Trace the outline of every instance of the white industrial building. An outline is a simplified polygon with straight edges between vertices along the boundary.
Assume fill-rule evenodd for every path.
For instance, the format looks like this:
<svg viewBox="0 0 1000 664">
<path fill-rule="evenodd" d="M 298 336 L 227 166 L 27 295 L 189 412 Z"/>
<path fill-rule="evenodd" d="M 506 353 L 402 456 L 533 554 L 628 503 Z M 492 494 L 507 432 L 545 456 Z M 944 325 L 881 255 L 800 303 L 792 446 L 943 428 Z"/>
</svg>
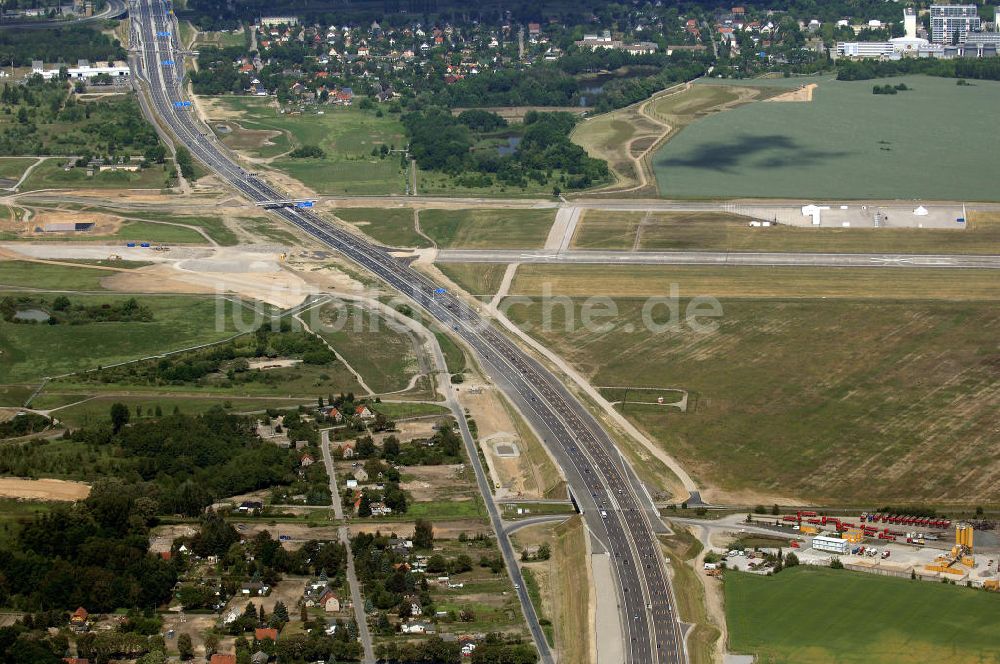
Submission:
<svg viewBox="0 0 1000 664">
<path fill-rule="evenodd" d="M 812 547 L 814 550 L 827 552 L 842 555 L 847 555 L 850 551 L 850 542 L 844 539 L 820 535 L 812 539 Z"/>
<path fill-rule="evenodd" d="M 906 57 L 954 58 L 958 57 L 977 58 L 997 56 L 1000 45 L 1000 8 L 997 9 L 997 19 L 993 32 L 981 31 L 982 24 L 977 14 L 973 17 L 967 15 L 969 8 L 975 9 L 975 5 L 933 5 L 932 10 L 932 37 L 930 41 L 917 35 L 917 15 L 911 7 L 904 10 L 904 21 L 905 36 L 882 42 L 838 42 L 836 46 L 837 57 L 856 58 L 898 59 Z M 959 44 L 951 45 L 957 34 Z M 946 31 L 950 36 L 945 39 L 941 36 Z M 935 18 L 935 9 L 939 15 Z"/>
<path fill-rule="evenodd" d="M 114 78 L 128 77 L 131 73 L 128 64 L 120 61 L 116 62 L 98 63 L 92 65 L 86 60 L 79 60 L 76 67 L 66 67 L 69 78 L 73 80 L 88 80 L 104 74 Z M 45 79 L 57 78 L 64 65 L 59 65 L 51 69 L 45 69 L 42 61 L 32 61 L 32 75 L 39 74 Z"/>
</svg>

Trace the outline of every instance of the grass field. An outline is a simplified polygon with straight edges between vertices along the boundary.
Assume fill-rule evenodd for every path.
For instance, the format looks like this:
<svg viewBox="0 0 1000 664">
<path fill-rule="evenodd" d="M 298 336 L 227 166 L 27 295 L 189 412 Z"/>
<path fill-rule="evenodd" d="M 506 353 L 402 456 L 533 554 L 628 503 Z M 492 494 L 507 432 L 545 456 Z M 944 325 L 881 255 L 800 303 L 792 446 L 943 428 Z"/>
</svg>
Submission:
<svg viewBox="0 0 1000 664">
<path fill-rule="evenodd" d="M 0 178 L 12 180 L 16 182 L 22 175 L 26 169 L 38 160 L 31 157 L 12 157 L 10 158 L 0 158 Z"/>
<path fill-rule="evenodd" d="M 160 213 L 144 211 L 136 213 L 131 212 L 129 216 L 156 221 L 162 221 L 198 227 L 204 231 L 217 243 L 222 246 L 234 246 L 238 244 L 238 239 L 235 233 L 227 227 L 224 221 L 218 217 L 212 216 L 185 215 L 170 213 Z M 203 238 L 199 238 L 199 242 L 204 242 Z M 114 214 L 113 210 L 108 212 Z"/>
<path fill-rule="evenodd" d="M 546 209 L 488 209 L 454 210 L 431 209 L 420 211 L 420 225 L 424 233 L 433 239 L 440 248 L 470 248 L 525 249 L 542 247 L 554 221 L 555 211 Z"/>
<path fill-rule="evenodd" d="M 1000 595 L 953 586 L 819 568 L 799 566 L 770 577 L 727 571 L 724 584 L 731 650 L 755 654 L 765 664 L 854 663 L 918 664 L 926 662 L 977 663 L 1000 661 L 1000 640 L 996 639 L 995 617 L 1000 609 Z"/>
<path fill-rule="evenodd" d="M 675 388 L 689 391 L 688 412 L 655 405 L 627 404 L 625 414 L 669 450 L 701 481 L 726 490 L 759 491 L 828 504 L 891 501 L 975 504 L 1000 500 L 1000 489 L 992 479 L 1000 467 L 1000 434 L 994 417 L 1000 404 L 999 357 L 993 331 L 1000 327 L 1000 314 L 994 302 L 785 298 L 722 299 L 723 313 L 714 332 L 697 333 L 684 326 L 658 331 L 647 329 L 641 316 L 645 300 L 620 298 L 613 329 L 580 326 L 579 299 L 574 308 L 575 326 L 566 329 L 563 305 L 555 307 L 550 329 L 542 327 L 544 308 L 538 303 L 511 306 L 510 319 L 533 326 L 529 332 L 581 370 L 594 385 Z M 656 323 L 666 323 L 666 308 L 652 312 Z"/>
<path fill-rule="evenodd" d="M 980 81 L 969 87 L 957 87 L 953 79 L 913 76 L 871 81 L 843 82 L 831 78 L 795 79 L 795 84 L 817 82 L 812 102 L 749 104 L 696 121 L 667 142 L 653 159 L 661 195 L 669 197 L 712 198 L 716 197 L 878 199 L 999 200 L 989 169 L 968 168 L 992 158 L 992 143 L 980 139 L 992 132 L 991 122 L 979 109 L 1000 103 L 1000 82 Z M 872 86 L 887 83 L 907 85 L 913 89 L 893 96 L 872 94 Z M 941 173 L 961 173 L 961 177 L 941 177 Z"/>
<path fill-rule="evenodd" d="M 152 166 L 136 173 L 124 172 L 104 172 L 88 177 L 85 168 L 74 168 L 69 171 L 63 171 L 63 159 L 50 159 L 35 169 L 21 187 L 21 191 L 32 191 L 41 189 L 60 188 L 113 189 L 127 188 L 146 189 L 162 189 L 168 185 L 166 170 L 163 166 Z"/>
<path fill-rule="evenodd" d="M 679 89 L 658 95 L 649 100 L 587 119 L 576 126 L 570 138 L 585 149 L 590 156 L 606 160 L 616 180 L 614 188 L 638 188 L 645 177 L 646 185 L 637 190 L 647 194 L 655 188 L 655 177 L 651 171 L 648 152 L 661 141 L 666 140 L 694 121 L 709 114 L 762 95 L 760 90 L 722 86 L 694 86 L 686 90 Z M 639 166 L 645 174 L 637 172 L 636 158 L 641 158 Z"/>
<path fill-rule="evenodd" d="M 748 252 L 765 251 L 852 253 L 948 253 L 991 254 L 1000 253 L 1000 214 L 992 212 L 973 212 L 964 230 L 902 228 L 865 229 L 861 228 L 807 228 L 782 225 L 768 228 L 750 228 L 747 218 L 720 212 L 686 212 L 652 213 L 586 210 L 572 242 L 575 247 L 583 249 L 632 249 L 656 251 L 711 250 Z"/>
<path fill-rule="evenodd" d="M 16 261 L 2 260 L 0 264 L 0 286 L 60 290 L 101 290 L 100 280 L 115 273 L 106 270 L 90 269 L 83 265 L 76 267 L 47 264 L 25 261 Z"/>
<path fill-rule="evenodd" d="M 87 395 L 78 395 L 77 400 L 82 401 L 56 411 L 53 416 L 67 425 L 73 427 L 87 426 L 108 421 L 110 408 L 113 403 L 123 403 L 130 408 L 132 421 L 155 417 L 157 406 L 165 415 L 173 412 L 175 408 L 184 413 L 192 415 L 199 414 L 220 405 L 230 412 L 254 412 L 263 411 L 269 408 L 295 408 L 301 403 L 313 405 L 313 399 L 244 399 L 234 398 L 224 395 L 207 395 L 203 397 L 177 396 L 166 393 L 151 393 L 139 396 L 98 396 L 87 401 Z M 43 409 L 49 407 L 49 403 L 60 397 L 64 400 L 65 396 L 43 394 L 43 398 L 34 401 L 31 407 Z M 136 407 L 142 408 L 143 416 L 136 415 Z"/>
<path fill-rule="evenodd" d="M 408 334 L 396 330 L 385 320 L 352 306 L 338 307 L 327 305 L 320 310 L 321 321 L 330 325 L 330 329 L 315 329 L 355 370 L 359 372 L 369 386 L 377 393 L 397 392 L 406 388 L 413 376 L 420 372 L 418 361 L 414 354 L 413 344 Z"/>
<path fill-rule="evenodd" d="M 427 240 L 416 233 L 414 224 L 413 211 L 408 208 L 377 209 L 373 208 L 337 208 L 333 212 L 338 218 L 355 225 L 364 233 L 386 246 L 399 247 L 427 248 L 431 246 Z"/>
<path fill-rule="evenodd" d="M 510 292 L 519 295 L 541 295 L 547 287 L 554 294 L 582 297 L 597 295 L 628 297 L 659 296 L 669 295 L 672 284 L 676 284 L 682 297 L 709 296 L 724 298 L 792 297 L 797 298 L 920 300 L 1000 300 L 1000 283 L 994 270 L 904 269 L 761 267 L 662 266 L 640 265 L 627 266 L 569 265 L 561 266 L 524 264 L 519 268 Z"/>
<path fill-rule="evenodd" d="M 166 351 L 221 339 L 231 334 L 231 316 L 224 316 L 226 329 L 216 330 L 216 300 L 209 297 L 177 296 L 140 297 L 140 301 L 152 310 L 155 320 L 146 323 L 126 322 L 93 323 L 81 325 L 31 325 L 0 322 L 0 374 L 5 382 L 27 381 L 129 360 Z M 119 302 L 130 297 L 117 295 L 70 295 L 71 301 L 92 305 L 108 302 Z M 232 305 L 227 302 L 225 306 L 227 311 Z"/>
<path fill-rule="evenodd" d="M 351 107 L 325 107 L 322 115 L 312 111 L 301 114 L 280 114 L 269 99 L 226 97 L 208 98 L 214 110 L 209 110 L 214 126 L 227 122 L 233 131 L 219 134 L 221 140 L 231 147 L 256 157 L 277 158 L 269 165 L 290 175 L 320 194 L 405 194 L 405 176 L 398 153 L 385 158 L 371 157 L 371 150 L 385 145 L 401 149 L 406 143 L 399 117 L 389 114 L 379 119 L 374 112 Z M 320 146 L 327 154 L 322 158 L 293 159 L 282 155 L 290 150 L 305 145 Z"/>
<path fill-rule="evenodd" d="M 498 291 L 507 266 L 502 264 L 464 263 L 438 263 L 436 267 L 459 286 L 471 294 L 477 296 L 483 296 L 488 299 Z"/>
</svg>

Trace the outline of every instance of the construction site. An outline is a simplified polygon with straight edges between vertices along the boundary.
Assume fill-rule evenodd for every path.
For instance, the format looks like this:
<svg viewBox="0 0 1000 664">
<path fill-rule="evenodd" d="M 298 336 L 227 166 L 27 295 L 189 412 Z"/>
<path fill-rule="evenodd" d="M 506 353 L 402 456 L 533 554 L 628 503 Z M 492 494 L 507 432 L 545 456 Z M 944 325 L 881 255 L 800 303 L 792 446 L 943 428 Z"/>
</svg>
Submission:
<svg viewBox="0 0 1000 664">
<path fill-rule="evenodd" d="M 788 535 L 791 547 L 803 564 L 828 565 L 836 558 L 845 569 L 889 576 L 953 582 L 1000 592 L 1000 547 L 994 523 L 985 520 L 953 522 L 947 518 L 863 511 L 859 517 L 838 517 L 821 515 L 814 511 L 801 510 L 793 514 L 768 518 L 753 518 L 747 523 Z M 728 567 L 756 571 L 753 557 L 734 556 Z"/>
</svg>

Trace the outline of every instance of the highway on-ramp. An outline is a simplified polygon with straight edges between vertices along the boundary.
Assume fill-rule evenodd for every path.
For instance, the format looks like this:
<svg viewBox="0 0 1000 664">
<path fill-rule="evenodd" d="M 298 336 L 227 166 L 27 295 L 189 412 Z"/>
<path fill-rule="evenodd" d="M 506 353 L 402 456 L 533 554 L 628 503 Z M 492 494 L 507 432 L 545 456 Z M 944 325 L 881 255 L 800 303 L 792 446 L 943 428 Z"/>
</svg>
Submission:
<svg viewBox="0 0 1000 664">
<path fill-rule="evenodd" d="M 623 460 L 610 437 L 581 401 L 552 373 L 465 302 L 442 289 L 430 279 L 361 236 L 292 204 L 274 209 L 274 213 L 367 270 L 415 302 L 434 319 L 461 339 L 477 356 L 483 368 L 537 428 L 562 466 L 591 532 L 613 556 L 627 663 L 671 663 L 685 661 L 684 648 L 676 616 L 674 601 L 656 531 L 662 528 L 650 499 Z M 176 39 L 176 25 L 170 4 L 164 0 L 134 0 L 131 5 L 131 61 L 134 84 L 149 94 L 149 109 L 161 126 L 215 174 L 255 204 L 291 198 L 255 174 L 246 172 L 197 119 L 182 94 L 183 69 Z M 552 658 L 536 625 L 529 624 L 544 660 Z M 518 592 L 523 605 L 528 601 L 523 585 Z"/>
</svg>

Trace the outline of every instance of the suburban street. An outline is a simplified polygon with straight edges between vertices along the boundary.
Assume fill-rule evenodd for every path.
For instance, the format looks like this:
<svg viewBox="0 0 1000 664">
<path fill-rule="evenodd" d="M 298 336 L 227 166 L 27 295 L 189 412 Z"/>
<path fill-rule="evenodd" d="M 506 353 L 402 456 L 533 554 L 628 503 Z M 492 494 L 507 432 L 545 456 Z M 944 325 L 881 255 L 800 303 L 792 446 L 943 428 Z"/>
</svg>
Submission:
<svg viewBox="0 0 1000 664">
<path fill-rule="evenodd" d="M 686 659 L 663 557 L 655 532 L 663 526 L 653 523 L 651 501 L 621 457 L 609 434 L 557 377 L 463 301 L 446 291 L 422 274 L 359 235 L 323 220 L 253 173 L 245 171 L 197 120 L 182 96 L 183 67 L 175 42 L 177 29 L 169 4 L 161 0 L 138 0 L 132 4 L 131 66 L 135 85 L 148 94 L 153 119 L 222 180 L 255 203 L 273 206 L 272 212 L 337 251 L 411 299 L 456 335 L 475 353 L 489 376 L 504 390 L 545 439 L 562 466 L 589 528 L 611 552 L 617 577 L 618 604 L 622 613 L 626 662 L 680 662 Z M 543 651 L 544 640 L 537 646 Z"/>
<path fill-rule="evenodd" d="M 359 635 L 363 648 L 364 657 L 363 664 L 371 664 L 375 663 L 373 644 L 369 627 L 367 622 L 363 600 L 355 569 L 349 534 L 347 527 L 343 525 L 338 528 L 338 538 L 347 551 L 347 577 L 354 607 L 355 619 L 358 625 Z M 324 464 L 328 475 L 331 500 L 335 517 L 343 523 L 344 516 L 334 470 L 334 465 L 330 449 L 329 429 L 321 431 L 321 447 Z"/>
</svg>

